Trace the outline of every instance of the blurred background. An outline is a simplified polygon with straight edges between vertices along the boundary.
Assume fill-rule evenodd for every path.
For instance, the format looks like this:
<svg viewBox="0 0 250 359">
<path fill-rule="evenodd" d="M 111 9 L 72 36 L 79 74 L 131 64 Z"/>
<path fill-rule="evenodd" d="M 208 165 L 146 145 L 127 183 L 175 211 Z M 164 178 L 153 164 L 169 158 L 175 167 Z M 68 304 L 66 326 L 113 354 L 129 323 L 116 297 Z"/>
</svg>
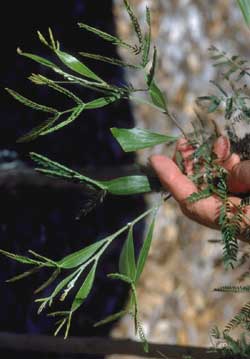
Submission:
<svg viewBox="0 0 250 359">
<path fill-rule="evenodd" d="M 159 214 L 153 243 L 148 262 L 138 287 L 142 320 L 148 339 L 156 342 L 201 345 L 210 345 L 209 331 L 214 324 L 222 328 L 241 307 L 246 302 L 246 296 L 242 295 L 220 294 L 213 292 L 213 288 L 234 282 L 240 271 L 232 273 L 225 271 L 221 262 L 221 245 L 211 243 L 207 240 L 219 238 L 219 232 L 208 229 L 197 224 L 184 217 L 172 199 L 164 205 Z M 195 97 L 213 93 L 214 89 L 209 81 L 219 79 L 217 69 L 212 66 L 212 61 L 209 57 L 208 48 L 214 45 L 232 55 L 239 54 L 249 60 L 249 31 L 245 25 L 239 9 L 234 0 L 201 1 L 197 0 L 136 0 L 131 1 L 145 29 L 145 6 L 149 6 L 152 12 L 153 32 L 154 42 L 158 50 L 159 64 L 157 75 L 158 84 L 168 97 L 170 109 L 175 113 L 180 124 L 187 129 L 190 125 L 190 120 L 194 120 Z M 178 130 L 160 114 L 144 106 L 132 105 L 137 126 L 160 132 L 177 134 Z M 118 33 L 125 38 L 130 39 L 134 36 L 128 24 L 128 17 L 120 0 L 114 0 L 114 11 Z M 114 336 L 133 336 L 133 323 L 125 317 L 113 331 Z M 160 145 L 151 150 L 139 151 L 138 160 L 145 163 L 149 155 L 153 153 L 171 154 L 168 149 Z M 135 73 L 127 72 L 127 79 L 140 87 L 144 80 Z M 127 60 L 132 60 L 126 51 L 120 51 L 121 56 Z M 146 201 L 151 204 L 154 197 L 149 196 Z"/>
</svg>

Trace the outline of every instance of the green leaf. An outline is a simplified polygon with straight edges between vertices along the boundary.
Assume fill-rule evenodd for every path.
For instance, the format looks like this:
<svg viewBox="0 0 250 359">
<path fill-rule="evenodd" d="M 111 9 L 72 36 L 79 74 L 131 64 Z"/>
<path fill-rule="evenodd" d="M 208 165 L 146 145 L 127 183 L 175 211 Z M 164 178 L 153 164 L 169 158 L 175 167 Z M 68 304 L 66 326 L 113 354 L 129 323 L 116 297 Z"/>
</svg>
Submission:
<svg viewBox="0 0 250 359">
<path fill-rule="evenodd" d="M 84 52 L 80 52 L 79 54 L 84 57 L 111 64 L 117 66 L 126 67 L 136 69 L 140 69 L 141 67 L 142 66 L 130 64 L 125 62 L 118 59 L 107 57 L 96 54 L 88 53 Z"/>
<path fill-rule="evenodd" d="M 98 322 L 94 324 L 94 327 L 98 327 L 105 324 L 109 323 L 118 319 L 128 313 L 126 310 L 122 310 L 122 311 L 115 313 Z"/>
<path fill-rule="evenodd" d="M 89 294 L 92 288 L 95 276 L 96 268 L 96 263 L 95 263 L 89 272 L 84 281 L 82 285 L 76 295 L 74 299 L 72 304 L 71 309 L 72 312 L 77 310 L 82 304 L 86 298 Z"/>
<path fill-rule="evenodd" d="M 53 132 L 57 131 L 62 128 L 66 126 L 76 120 L 85 108 L 85 104 L 83 104 L 74 108 L 74 109 L 71 114 L 66 120 L 61 122 L 55 126 L 53 127 L 50 126 L 49 128 L 41 132 L 40 132 L 39 136 L 43 136 Z"/>
<path fill-rule="evenodd" d="M 53 69 L 57 69 L 59 67 L 56 65 L 52 62 L 44 58 L 37 55 L 36 55 L 29 53 L 22 52 L 20 48 L 18 48 L 17 51 L 18 54 L 22 56 L 26 57 L 42 65 Z"/>
<path fill-rule="evenodd" d="M 35 267 L 31 269 L 20 274 L 10 278 L 11 279 L 6 280 L 6 282 L 11 283 L 15 282 L 24 278 L 33 274 L 34 273 L 35 273 L 40 270 L 43 266 L 37 266 L 39 267 Z"/>
<path fill-rule="evenodd" d="M 84 248 L 69 255 L 65 257 L 59 261 L 57 263 L 60 268 L 69 269 L 71 269 L 79 266 L 85 262 L 93 256 L 97 251 L 97 250 L 101 248 L 106 241 L 106 238 Z"/>
<path fill-rule="evenodd" d="M 101 184 L 105 186 L 107 191 L 112 194 L 115 195 L 133 195 L 137 194 L 150 192 L 151 190 L 150 184 L 147 177 L 145 176 L 125 176 L 127 177 L 122 177 L 107 181 L 99 181 Z"/>
<path fill-rule="evenodd" d="M 151 44 L 151 18 L 150 11 L 148 7 L 146 7 L 146 18 L 149 29 L 147 34 L 145 35 L 143 45 L 142 63 L 143 68 L 144 67 L 148 64 L 149 60 L 149 56 Z"/>
<path fill-rule="evenodd" d="M 208 187 L 198 192 L 195 192 L 188 196 L 187 200 L 189 201 L 187 202 L 194 203 L 200 200 L 210 197 L 212 194 L 211 189 Z"/>
<path fill-rule="evenodd" d="M 78 183 L 82 183 L 90 185 L 94 185 L 96 187 L 101 189 L 106 190 L 106 186 L 100 181 L 96 181 L 88 177 L 83 175 L 78 172 L 74 171 L 63 165 L 57 162 L 53 161 L 46 157 L 36 153 L 32 152 L 30 154 L 31 159 L 35 161 L 38 165 L 42 166 L 44 168 L 36 168 L 37 171 L 49 174 L 57 177 L 74 179 L 78 181 Z"/>
<path fill-rule="evenodd" d="M 41 111 L 49 113 L 53 113 L 58 114 L 59 111 L 53 108 L 42 105 L 32 101 L 19 94 L 19 93 L 11 89 L 7 88 L 6 87 L 6 91 L 18 101 L 25 105 L 26 106 L 38 111 Z"/>
<path fill-rule="evenodd" d="M 157 212 L 155 212 L 153 216 L 153 218 L 148 230 L 148 232 L 144 241 L 141 249 L 139 255 L 137 262 L 136 278 L 135 281 L 137 282 L 139 279 L 144 268 L 148 255 L 152 240 L 155 223 L 156 216 Z"/>
<path fill-rule="evenodd" d="M 76 172 L 79 176 L 80 174 L 59 163 L 51 160 L 48 158 L 39 154 L 34 152 L 30 152 L 30 158 L 40 166 L 41 166 L 44 168 L 54 170 L 69 176 L 73 177 Z"/>
<path fill-rule="evenodd" d="M 154 48 L 153 59 L 151 67 L 148 75 L 147 76 L 147 84 L 150 89 L 151 84 L 154 79 L 156 67 L 157 59 L 157 51 L 155 46 Z"/>
<path fill-rule="evenodd" d="M 47 85 L 47 86 L 71 99 L 79 105 L 83 105 L 83 101 L 72 92 L 56 83 L 56 82 L 41 75 L 32 74 L 29 78 L 31 81 L 37 84 L 42 85 Z"/>
<path fill-rule="evenodd" d="M 70 54 L 67 53 L 60 50 L 55 50 L 55 52 L 61 61 L 69 68 L 73 71 L 83 76 L 99 82 L 103 82 L 103 80 L 92 71 L 85 65 L 82 63 L 76 58 Z"/>
<path fill-rule="evenodd" d="M 127 276 L 123 274 L 117 273 L 112 273 L 108 274 L 108 277 L 112 279 L 117 279 L 125 282 L 131 284 L 133 283 L 133 280 Z"/>
<path fill-rule="evenodd" d="M 135 278 L 136 271 L 135 256 L 134 249 L 133 230 L 133 226 L 130 226 L 127 238 L 122 248 L 121 253 L 119 259 L 119 269 L 120 273 L 125 275 L 132 279 L 133 281 Z"/>
<path fill-rule="evenodd" d="M 87 110 L 101 108 L 106 106 L 118 100 L 121 97 L 118 95 L 114 95 L 116 96 L 110 96 L 98 98 L 85 104 L 85 109 Z"/>
<path fill-rule="evenodd" d="M 129 3 L 127 0 L 124 0 L 124 4 L 125 6 L 132 23 L 134 28 L 134 30 L 137 36 L 139 42 L 141 45 L 143 41 L 141 28 L 138 20 Z"/>
<path fill-rule="evenodd" d="M 88 31 L 97 35 L 103 39 L 112 43 L 115 45 L 116 45 L 128 48 L 132 48 L 132 46 L 126 43 L 117 37 L 114 36 L 95 28 L 83 23 L 78 23 L 78 26 Z"/>
<path fill-rule="evenodd" d="M 61 116 L 58 114 L 57 113 L 54 117 L 49 119 L 38 126 L 34 127 L 31 131 L 24 135 L 20 137 L 17 141 L 18 143 L 22 143 L 31 141 L 35 139 L 39 136 L 45 131 L 49 130 L 54 124 L 58 119 Z"/>
<path fill-rule="evenodd" d="M 54 266 L 53 265 L 49 263 L 45 263 L 40 261 L 34 260 L 28 257 L 19 255 L 5 251 L 1 249 L 0 250 L 0 254 L 1 254 L 7 257 L 20 263 L 34 265 L 50 267 Z"/>
<path fill-rule="evenodd" d="M 177 140 L 178 137 L 159 134 L 147 130 L 136 128 L 130 129 L 114 128 L 110 128 L 113 135 L 119 143 L 122 148 L 125 152 L 130 152 L 145 148 L 152 147 L 159 144 L 166 143 L 171 143 Z"/>
<path fill-rule="evenodd" d="M 250 0 L 237 0 L 237 2 L 242 12 L 244 18 L 247 25 L 250 26 Z"/>
<path fill-rule="evenodd" d="M 71 282 L 73 283 L 72 287 L 74 286 L 75 282 L 75 277 L 77 276 L 78 272 L 78 270 L 75 271 L 66 277 L 60 282 L 59 283 L 54 290 L 50 296 L 48 300 L 51 304 L 54 297 L 55 298 L 62 290 L 66 285 L 71 286 Z M 41 300 L 39 299 L 38 299 L 37 302 Z"/>
<path fill-rule="evenodd" d="M 54 282 L 57 277 L 58 277 L 60 273 L 60 269 L 58 267 L 47 280 L 34 291 L 35 295 L 36 294 L 42 291 L 46 288 L 52 283 Z"/>
<path fill-rule="evenodd" d="M 211 95 L 212 99 L 211 97 L 211 102 L 209 106 L 207 112 L 208 110 L 208 114 L 209 113 L 215 112 L 220 105 L 221 101 L 220 99 L 214 96 L 212 97 Z"/>
<path fill-rule="evenodd" d="M 149 93 L 152 100 L 153 104 L 165 110 L 167 110 L 167 105 L 166 98 L 163 94 L 162 92 L 156 84 L 154 80 L 153 80 L 149 88 Z"/>
</svg>

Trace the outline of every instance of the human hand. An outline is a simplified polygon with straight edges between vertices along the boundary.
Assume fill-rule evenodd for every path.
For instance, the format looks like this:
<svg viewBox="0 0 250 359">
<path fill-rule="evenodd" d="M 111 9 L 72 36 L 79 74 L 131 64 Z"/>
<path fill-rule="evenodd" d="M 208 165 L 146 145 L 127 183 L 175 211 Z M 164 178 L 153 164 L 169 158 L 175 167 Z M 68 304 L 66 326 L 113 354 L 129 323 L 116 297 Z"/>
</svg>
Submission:
<svg viewBox="0 0 250 359">
<path fill-rule="evenodd" d="M 183 174 L 175 162 L 175 155 L 173 160 L 165 156 L 159 155 L 151 156 L 150 161 L 153 168 L 158 176 L 160 181 L 164 188 L 169 191 L 178 202 L 183 213 L 191 219 L 201 224 L 214 229 L 219 229 L 219 225 L 218 221 L 219 217 L 221 202 L 217 196 L 213 195 L 208 198 L 200 200 L 191 204 L 187 199 L 191 194 L 198 191 L 196 185 L 187 177 L 193 172 L 193 161 L 189 158 L 194 150 L 192 146 L 188 144 L 184 138 L 177 142 L 176 150 L 181 153 L 184 163 L 185 171 L 187 175 Z M 237 193 L 229 197 L 230 202 L 234 205 L 238 206 L 242 199 L 236 195 L 242 193 L 250 192 L 250 161 L 241 161 L 237 154 L 230 154 L 230 143 L 227 137 L 222 136 L 217 139 L 214 145 L 214 150 L 218 159 L 218 163 L 224 167 L 228 172 L 228 185 L 230 193 Z M 247 205 L 242 223 L 241 234 L 240 239 L 244 240 L 244 231 L 250 224 L 250 206 Z"/>
</svg>

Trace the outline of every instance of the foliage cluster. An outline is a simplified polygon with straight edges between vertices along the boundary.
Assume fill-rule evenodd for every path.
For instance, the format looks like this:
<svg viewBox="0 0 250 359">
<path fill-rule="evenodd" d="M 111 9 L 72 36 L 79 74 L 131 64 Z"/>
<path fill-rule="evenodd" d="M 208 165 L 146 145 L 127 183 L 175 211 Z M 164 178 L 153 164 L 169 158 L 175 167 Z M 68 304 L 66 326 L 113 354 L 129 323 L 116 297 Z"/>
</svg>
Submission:
<svg viewBox="0 0 250 359">
<path fill-rule="evenodd" d="M 97 61 L 102 61 L 114 66 L 128 67 L 135 71 L 143 72 L 145 80 L 145 88 L 139 89 L 130 84 L 126 86 L 116 86 L 105 81 L 76 57 L 62 50 L 60 45 L 49 28 L 48 38 L 38 31 L 38 37 L 42 44 L 49 48 L 54 58 L 54 62 L 37 55 L 18 49 L 18 54 L 49 68 L 56 78 L 49 78 L 39 74 L 32 74 L 28 79 L 37 86 L 47 86 L 49 90 L 55 91 L 72 100 L 72 108 L 59 109 L 36 102 L 11 89 L 6 89 L 15 99 L 34 110 L 50 115 L 43 123 L 20 138 L 18 142 L 26 142 L 59 130 L 79 119 L 88 110 L 104 107 L 118 101 L 126 99 L 155 108 L 175 124 L 193 147 L 194 172 L 191 178 L 199 190 L 188 198 L 191 203 L 215 195 L 221 202 L 219 221 L 221 230 L 224 261 L 226 268 L 234 268 L 239 260 L 238 238 L 241 224 L 245 216 L 245 209 L 250 203 L 249 197 L 243 198 L 239 206 L 235 206 L 230 200 L 230 193 L 227 187 L 227 171 L 219 165 L 213 150 L 213 145 L 219 133 L 215 130 L 207 136 L 204 121 L 198 115 L 192 133 L 186 134 L 170 112 L 167 99 L 155 81 L 157 62 L 157 50 L 151 46 L 151 20 L 150 11 L 146 7 L 147 32 L 143 33 L 138 20 L 128 1 L 124 0 L 124 4 L 129 16 L 138 42 L 132 44 L 84 23 L 79 23 L 79 28 L 99 36 L 103 40 L 124 48 L 134 54 L 135 63 L 125 63 L 119 59 L 80 51 L 79 56 Z M 39 313 L 51 306 L 58 297 L 62 302 L 74 287 L 78 288 L 69 309 L 61 312 L 53 312 L 48 315 L 58 318 L 56 334 L 64 327 L 65 338 L 68 335 L 72 316 L 82 305 L 89 294 L 94 283 L 96 269 L 102 255 L 113 241 L 121 234 L 127 232 L 127 237 L 121 250 L 117 273 L 109 273 L 111 280 L 120 280 L 126 282 L 130 289 L 130 299 L 126 309 L 95 324 L 100 325 L 116 319 L 128 312 L 133 318 L 136 329 L 147 351 L 147 343 L 139 319 L 136 286 L 145 265 L 152 239 L 156 215 L 162 201 L 134 220 L 107 237 L 57 261 L 46 258 L 32 251 L 26 257 L 0 250 L 0 253 L 18 262 L 31 265 L 31 269 L 9 280 L 11 282 L 24 278 L 44 268 L 51 268 L 52 276 L 35 291 L 39 293 L 57 279 L 57 283 L 49 296 L 38 298 Z M 214 66 L 221 68 L 221 80 L 213 83 L 217 91 L 211 95 L 199 97 L 196 102 L 210 113 L 217 111 L 224 115 L 227 130 L 233 149 L 238 151 L 235 122 L 250 123 L 250 99 L 244 79 L 250 75 L 248 62 L 237 55 L 230 56 L 213 46 L 210 51 Z M 36 170 L 47 175 L 82 184 L 92 193 L 91 200 L 83 210 L 85 215 L 103 201 L 107 195 L 128 195 L 148 193 L 154 190 L 149 177 L 144 174 L 117 178 L 107 181 L 96 180 L 36 153 L 30 153 L 31 158 L 39 165 Z M 163 143 L 167 144 L 175 142 L 178 137 L 138 128 L 127 129 L 121 128 L 112 128 L 111 132 L 125 152 L 135 151 Z M 249 348 L 244 335 L 239 342 L 231 339 L 228 332 L 241 324 L 248 332 L 250 328 L 250 303 L 249 301 L 224 329 L 223 337 L 233 348 L 235 354 L 239 351 L 249 353 Z M 135 224 L 151 214 L 152 218 L 137 260 L 134 253 L 133 231 Z M 101 96 L 90 102 L 84 101 L 71 90 L 72 86 L 88 88 Z M 227 292 L 250 292 L 250 286 L 237 286 L 222 287 L 217 290 Z M 246 21 L 250 24 L 250 1 L 238 1 Z M 184 172 L 182 160 L 177 152 L 177 163 Z M 214 331 L 213 336 L 217 339 L 221 338 L 220 333 Z"/>
</svg>

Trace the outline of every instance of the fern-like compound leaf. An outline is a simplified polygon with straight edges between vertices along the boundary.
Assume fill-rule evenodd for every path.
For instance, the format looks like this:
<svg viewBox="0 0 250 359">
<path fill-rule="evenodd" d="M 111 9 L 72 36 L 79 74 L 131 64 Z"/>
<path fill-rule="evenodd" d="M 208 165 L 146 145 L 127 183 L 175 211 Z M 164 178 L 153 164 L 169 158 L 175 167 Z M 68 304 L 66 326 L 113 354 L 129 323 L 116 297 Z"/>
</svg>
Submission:
<svg viewBox="0 0 250 359">
<path fill-rule="evenodd" d="M 59 111 L 53 108 L 40 104 L 28 99 L 12 89 L 6 88 L 6 91 L 18 101 L 22 103 L 24 105 L 38 111 L 42 111 L 42 112 L 58 114 Z"/>
<path fill-rule="evenodd" d="M 138 39 L 140 46 L 143 42 L 143 40 L 142 31 L 139 22 L 131 6 L 130 5 L 129 1 L 125 0 L 124 1 L 125 7 L 131 20 L 133 27 Z"/>
<path fill-rule="evenodd" d="M 99 61 L 105 62 L 116 66 L 125 67 L 136 69 L 141 69 L 141 66 L 127 63 L 121 60 L 104 56 L 96 54 L 89 53 L 83 52 L 79 52 L 80 55 L 87 58 L 93 59 Z"/>
</svg>

